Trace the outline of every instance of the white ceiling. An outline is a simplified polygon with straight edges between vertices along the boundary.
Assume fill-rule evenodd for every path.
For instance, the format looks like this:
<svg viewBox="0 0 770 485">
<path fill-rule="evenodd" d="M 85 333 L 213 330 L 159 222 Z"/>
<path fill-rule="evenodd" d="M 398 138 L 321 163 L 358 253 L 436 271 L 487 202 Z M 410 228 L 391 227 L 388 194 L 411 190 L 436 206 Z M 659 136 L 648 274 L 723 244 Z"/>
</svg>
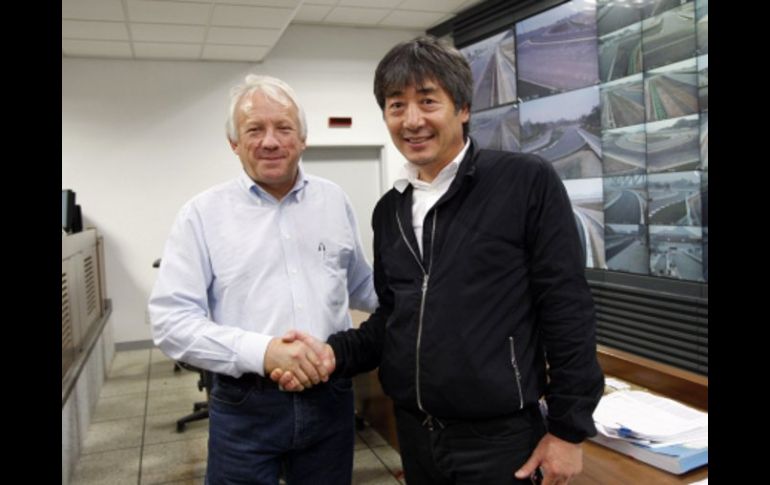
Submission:
<svg viewBox="0 0 770 485">
<path fill-rule="evenodd" d="M 333 27 L 338 26 L 396 29 L 427 30 L 482 0 L 62 0 L 62 57 L 92 57 L 111 58 L 258 62 L 264 60 L 289 24 L 307 24 Z"/>
</svg>

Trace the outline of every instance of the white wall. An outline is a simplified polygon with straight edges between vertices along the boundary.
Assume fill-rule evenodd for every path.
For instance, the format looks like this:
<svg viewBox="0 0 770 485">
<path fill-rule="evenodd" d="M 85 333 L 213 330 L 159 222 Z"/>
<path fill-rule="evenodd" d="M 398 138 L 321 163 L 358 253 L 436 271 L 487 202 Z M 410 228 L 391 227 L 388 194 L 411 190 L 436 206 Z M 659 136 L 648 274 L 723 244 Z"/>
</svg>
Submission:
<svg viewBox="0 0 770 485">
<path fill-rule="evenodd" d="M 108 297 L 113 300 L 112 324 L 116 343 L 151 339 L 145 315 L 146 302 L 157 274 L 150 264 L 160 256 L 169 229 L 179 207 L 194 194 L 238 174 L 241 163 L 230 150 L 224 134 L 228 90 L 250 72 L 269 74 L 283 79 L 295 89 L 307 112 L 309 145 L 385 145 L 386 185 L 391 185 L 403 160 L 391 143 L 372 93 L 373 72 L 379 59 L 396 43 L 419 35 L 416 31 L 291 26 L 263 64 L 235 63 L 142 61 L 62 58 L 62 188 L 74 189 L 83 211 L 84 225 L 94 225 L 104 237 Z M 328 116 L 352 116 L 352 129 L 328 129 Z"/>
</svg>

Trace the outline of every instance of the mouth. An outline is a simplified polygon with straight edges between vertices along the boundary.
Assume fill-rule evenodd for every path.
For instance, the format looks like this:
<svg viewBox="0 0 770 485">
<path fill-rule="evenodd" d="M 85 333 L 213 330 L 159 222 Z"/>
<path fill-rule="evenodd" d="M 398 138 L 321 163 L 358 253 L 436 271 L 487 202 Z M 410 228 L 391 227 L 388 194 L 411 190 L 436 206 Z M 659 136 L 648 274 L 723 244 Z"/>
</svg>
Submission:
<svg viewBox="0 0 770 485">
<path fill-rule="evenodd" d="M 273 154 L 269 156 L 260 156 L 259 158 L 265 161 L 272 162 L 279 161 L 281 161 L 286 157 L 282 156 L 278 156 Z"/>
<path fill-rule="evenodd" d="M 434 138 L 434 135 L 427 135 L 423 136 L 416 137 L 418 136 L 403 137 L 403 140 L 408 144 L 414 146 L 418 146 L 423 144 Z"/>
</svg>

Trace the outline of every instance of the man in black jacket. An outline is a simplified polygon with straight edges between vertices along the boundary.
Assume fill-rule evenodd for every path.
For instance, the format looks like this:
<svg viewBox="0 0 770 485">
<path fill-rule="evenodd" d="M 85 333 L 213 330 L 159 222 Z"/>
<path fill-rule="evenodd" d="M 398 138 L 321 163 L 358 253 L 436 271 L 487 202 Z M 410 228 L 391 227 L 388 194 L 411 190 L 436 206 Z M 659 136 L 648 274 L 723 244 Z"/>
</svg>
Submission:
<svg viewBox="0 0 770 485">
<path fill-rule="evenodd" d="M 565 483 L 582 469 L 582 441 L 596 433 L 591 415 L 603 392 L 603 375 L 596 358 L 594 305 L 584 276 L 583 257 L 569 198 L 552 165 L 533 155 L 480 149 L 468 135 L 472 86 L 471 68 L 458 51 L 426 36 L 395 46 L 378 64 L 373 89 L 394 144 L 409 162 L 392 189 L 381 198 L 373 212 L 375 285 L 380 306 L 360 328 L 334 334 L 327 340 L 336 356 L 336 373 L 349 377 L 378 367 L 383 390 L 394 400 L 400 451 L 408 484 L 493 483 L 528 483 L 535 473 L 543 473 L 543 483 Z M 291 374 L 278 371 L 271 376 L 291 389 Z M 285 338 L 311 339 L 295 332 Z"/>
</svg>

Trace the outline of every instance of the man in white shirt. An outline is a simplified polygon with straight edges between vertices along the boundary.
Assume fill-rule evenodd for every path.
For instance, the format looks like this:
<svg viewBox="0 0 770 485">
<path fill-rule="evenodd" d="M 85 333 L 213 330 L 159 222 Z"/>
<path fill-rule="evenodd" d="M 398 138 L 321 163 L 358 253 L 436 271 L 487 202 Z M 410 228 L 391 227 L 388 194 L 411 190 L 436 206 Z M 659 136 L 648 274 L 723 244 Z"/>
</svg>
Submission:
<svg viewBox="0 0 770 485">
<path fill-rule="evenodd" d="M 352 386 L 349 378 L 328 378 L 334 367 L 334 355 L 328 347 L 316 352 L 300 341 L 284 341 L 275 337 L 296 329 L 324 340 L 334 332 L 352 328 L 348 307 L 372 312 L 377 304 L 370 265 L 364 258 L 354 212 L 344 192 L 332 182 L 304 173 L 298 162 L 306 146 L 306 122 L 303 110 L 290 86 L 272 77 L 250 75 L 231 92 L 227 136 L 245 171 L 237 178 L 204 191 L 181 207 L 163 253 L 161 268 L 149 302 L 154 341 L 167 356 L 210 371 L 214 375 L 210 393 L 207 483 L 276 483 L 282 466 L 290 483 L 351 483 L 354 437 Z M 303 393 L 285 393 L 266 376 L 275 369 L 291 370 L 294 375 L 293 387 L 309 389 Z"/>
</svg>

